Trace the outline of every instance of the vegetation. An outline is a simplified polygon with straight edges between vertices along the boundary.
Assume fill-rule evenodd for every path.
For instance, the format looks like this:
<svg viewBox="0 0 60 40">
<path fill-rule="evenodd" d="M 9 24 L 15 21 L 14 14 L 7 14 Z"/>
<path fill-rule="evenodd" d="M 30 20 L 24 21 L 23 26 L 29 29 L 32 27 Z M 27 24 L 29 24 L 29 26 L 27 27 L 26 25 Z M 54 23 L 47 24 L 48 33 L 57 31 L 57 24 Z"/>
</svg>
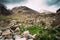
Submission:
<svg viewBox="0 0 60 40">
<path fill-rule="evenodd" d="M 57 24 L 56 24 L 57 23 L 56 21 L 59 20 L 58 23 L 59 23 L 60 20 L 59 17 L 60 17 L 59 13 L 60 14 L 60 9 L 57 10 L 58 15 L 57 14 L 51 14 L 51 15 L 50 14 L 47 14 L 47 15 L 44 14 L 44 15 L 41 15 L 41 22 L 39 21 L 39 26 L 34 24 L 33 26 L 30 27 L 26 27 L 22 25 L 22 27 L 20 27 L 20 33 L 23 33 L 24 31 L 29 30 L 29 31 L 31 34 L 37 34 L 36 37 L 34 40 L 60 40 L 60 38 L 56 38 L 56 34 L 58 34 L 58 36 L 60 37 L 59 33 L 60 34 L 60 27 L 59 28 L 53 29 L 53 28 L 52 29 L 45 29 L 46 26 L 46 24 L 43 19 L 48 18 L 48 19 L 46 19 L 47 20 L 47 22 L 49 21 L 50 22 L 52 20 L 53 21 L 51 25 L 49 25 L 49 27 L 52 26 L 52 27 L 56 27 Z M 36 18 L 36 17 L 39 17 L 35 14 L 35 11 L 32 12 L 29 12 L 27 11 L 28 9 L 23 9 L 23 10 L 21 10 L 22 11 L 22 13 L 16 13 L 19 12 L 19 11 L 21 8 L 20 9 L 18 8 L 18 10 L 17 9 L 10 10 L 6 9 L 6 7 L 3 4 L 0 4 L 0 10 L 1 12 L 0 12 L 0 20 L 4 19 L 9 20 L 9 19 L 20 20 L 21 21 L 21 20 L 24 21 L 22 22 L 23 25 L 23 22 L 27 21 L 28 18 L 29 20 L 32 19 L 35 20 L 35 17 L 36 19 L 39 20 L 40 18 L 38 19 L 38 18 Z M 30 13 L 31 14 L 25 15 L 25 13 L 27 14 L 27 13 Z M 26 10 L 27 12 L 23 12 L 23 10 Z M 56 19 L 54 22 L 52 18 Z M 14 11 L 14 14 L 11 12 Z M 51 19 L 50 21 L 48 20 L 50 18 Z M 10 14 L 13 14 L 13 15 L 10 15 Z M 31 16 L 31 18 L 28 17 Z M 14 10 L 16 10 L 16 12 Z M 52 16 L 51 18 L 50 16 Z M 11 22 L 12 20 L 10 20 Z M 36 23 L 37 24 L 38 22 Z M 57 17 L 55 18 L 55 17 Z M 9 25 L 7 24 L 7 25 Z M 22 8 L 23 8 L 23 7 Z M 31 11 L 31 10 L 30 10 Z M 38 14 L 38 13 L 37 13 Z M 24 14 L 24 15 L 23 14 Z M 56 16 L 55 15 L 56 15 Z M 49 18 L 48 18 L 49 17 Z M 29 21 L 30 22 L 30 21 Z M 35 23 L 35 22 L 34 23 Z M 28 24 L 28 23 L 27 23 Z M 48 25 L 48 24 L 47 25 Z"/>
<path fill-rule="evenodd" d="M 11 17 L 9 16 L 0 16 L 0 20 L 4 19 L 8 20 L 6 19 L 11 19 Z"/>
<path fill-rule="evenodd" d="M 25 30 L 29 30 L 31 34 L 37 34 L 35 39 L 33 40 L 60 40 L 56 38 L 55 34 L 57 33 L 56 30 L 50 29 L 44 29 L 43 26 L 34 26 L 36 25 L 26 28 L 23 28 L 25 27 L 20 28 L 20 31 L 21 33 L 25 31 Z"/>
</svg>

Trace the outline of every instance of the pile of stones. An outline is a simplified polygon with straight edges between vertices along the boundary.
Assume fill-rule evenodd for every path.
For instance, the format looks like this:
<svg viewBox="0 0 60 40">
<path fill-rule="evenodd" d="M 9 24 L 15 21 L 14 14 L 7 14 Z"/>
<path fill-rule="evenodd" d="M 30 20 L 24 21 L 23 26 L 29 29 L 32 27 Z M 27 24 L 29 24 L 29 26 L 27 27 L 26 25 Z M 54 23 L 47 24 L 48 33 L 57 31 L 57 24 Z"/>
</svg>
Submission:
<svg viewBox="0 0 60 40">
<path fill-rule="evenodd" d="M 12 21 L 11 22 L 8 26 L 9 27 L 0 29 L 0 40 L 33 40 L 34 37 L 35 39 L 36 34 L 32 35 L 28 32 L 30 31 L 24 31 L 21 35 L 20 33 L 20 29 L 19 29 L 21 24 L 19 23 L 16 24 L 16 21 L 14 20 Z"/>
</svg>

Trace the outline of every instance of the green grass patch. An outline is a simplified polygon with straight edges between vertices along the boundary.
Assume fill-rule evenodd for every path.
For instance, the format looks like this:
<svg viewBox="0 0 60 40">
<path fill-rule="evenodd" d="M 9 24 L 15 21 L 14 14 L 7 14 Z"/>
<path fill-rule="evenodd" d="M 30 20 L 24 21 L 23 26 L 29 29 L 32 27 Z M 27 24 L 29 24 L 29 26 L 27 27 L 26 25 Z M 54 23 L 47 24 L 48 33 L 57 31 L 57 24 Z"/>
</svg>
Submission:
<svg viewBox="0 0 60 40">
<path fill-rule="evenodd" d="M 33 26 L 26 28 L 23 27 L 23 25 L 20 29 L 20 31 L 21 33 L 27 30 L 30 30 L 28 31 L 32 34 L 39 34 L 39 32 L 43 30 L 43 29 L 37 26 Z"/>
</svg>

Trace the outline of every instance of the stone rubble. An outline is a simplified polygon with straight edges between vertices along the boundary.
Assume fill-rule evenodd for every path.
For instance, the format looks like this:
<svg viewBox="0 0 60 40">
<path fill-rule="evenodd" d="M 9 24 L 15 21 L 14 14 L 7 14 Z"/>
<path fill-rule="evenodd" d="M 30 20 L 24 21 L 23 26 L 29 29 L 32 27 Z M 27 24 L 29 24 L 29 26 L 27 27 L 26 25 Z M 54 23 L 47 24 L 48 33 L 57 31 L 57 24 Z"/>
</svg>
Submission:
<svg viewBox="0 0 60 40">
<path fill-rule="evenodd" d="M 34 35 L 32 35 L 28 32 L 30 31 L 25 31 L 21 34 L 23 35 L 20 35 L 20 29 L 19 28 L 21 24 L 18 23 L 17 25 L 15 20 L 11 21 L 12 22 L 8 25 L 10 26 L 4 29 L 3 27 L 0 31 L 0 40 L 33 40 L 34 37 L 35 39 L 36 34 Z"/>
</svg>

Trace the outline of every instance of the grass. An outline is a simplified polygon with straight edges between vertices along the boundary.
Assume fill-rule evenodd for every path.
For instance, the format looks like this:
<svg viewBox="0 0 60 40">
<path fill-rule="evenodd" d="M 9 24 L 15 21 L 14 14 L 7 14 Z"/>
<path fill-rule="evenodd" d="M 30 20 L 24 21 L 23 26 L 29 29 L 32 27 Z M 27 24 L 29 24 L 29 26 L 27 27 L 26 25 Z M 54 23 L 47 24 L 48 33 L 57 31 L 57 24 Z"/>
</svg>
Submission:
<svg viewBox="0 0 60 40">
<path fill-rule="evenodd" d="M 27 30 L 30 30 L 28 31 L 32 34 L 38 34 L 38 33 L 40 30 L 40 28 L 35 26 L 32 26 L 27 28 L 21 27 L 20 30 L 21 33 Z"/>
<path fill-rule="evenodd" d="M 0 16 L 0 20 L 5 19 L 11 19 L 11 17 L 9 16 Z"/>
<path fill-rule="evenodd" d="M 36 38 L 33 40 L 60 40 L 60 39 L 58 39 L 54 36 L 57 32 L 55 30 L 51 29 L 44 29 L 45 25 L 45 23 L 43 22 L 40 23 L 43 25 L 39 26 L 33 25 L 33 26 L 25 28 L 24 26 L 20 27 L 20 33 L 22 34 L 24 31 L 29 30 L 30 33 L 33 34 L 37 34 Z M 9 19 L 11 17 L 4 16 L 0 16 L 0 19 Z M 58 34 L 60 30 L 60 29 L 55 29 L 58 30 Z M 17 17 L 16 20 L 18 20 Z"/>
<path fill-rule="evenodd" d="M 38 34 L 40 30 L 40 27 L 34 26 L 30 27 L 26 29 L 29 30 L 31 34 Z"/>
<path fill-rule="evenodd" d="M 32 34 L 37 34 L 36 38 L 33 40 L 60 40 L 58 39 L 54 36 L 57 32 L 55 30 L 51 29 L 44 29 L 43 26 L 37 26 L 33 25 L 33 26 L 27 28 L 21 27 L 20 30 L 21 33 L 27 30 L 30 30 L 28 31 Z"/>
</svg>

